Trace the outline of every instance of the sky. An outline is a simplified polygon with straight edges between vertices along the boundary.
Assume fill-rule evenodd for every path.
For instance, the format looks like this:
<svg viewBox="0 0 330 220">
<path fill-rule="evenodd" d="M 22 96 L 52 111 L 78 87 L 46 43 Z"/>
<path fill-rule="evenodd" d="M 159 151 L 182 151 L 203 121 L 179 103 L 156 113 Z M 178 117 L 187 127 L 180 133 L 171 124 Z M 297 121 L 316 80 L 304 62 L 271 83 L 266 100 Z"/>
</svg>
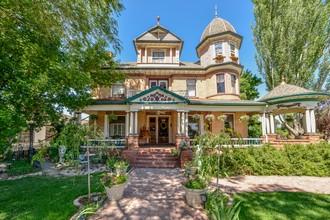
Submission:
<svg viewBox="0 0 330 220">
<path fill-rule="evenodd" d="M 125 9 L 117 19 L 118 23 L 119 38 L 121 42 L 122 48 L 121 53 L 116 55 L 116 59 L 121 62 L 136 62 L 136 55 L 133 43 L 135 38 L 157 24 L 156 16 L 160 16 L 160 24 L 167 29 L 183 40 L 184 44 L 180 60 L 188 62 L 194 62 L 199 61 L 196 52 L 196 47 L 200 41 L 200 38 L 205 28 L 215 17 L 215 5 L 217 5 L 218 16 L 226 20 L 233 25 L 237 33 L 243 37 L 242 46 L 239 53 L 241 63 L 245 70 L 248 69 L 258 76 L 261 77 L 257 70 L 257 66 L 255 60 L 255 49 L 252 37 L 252 31 L 251 26 L 254 22 L 253 5 L 250 0 L 161 0 L 157 1 L 153 0 L 122 0 Z M 260 94 L 260 98 L 267 93 L 264 83 L 258 87 Z"/>
</svg>

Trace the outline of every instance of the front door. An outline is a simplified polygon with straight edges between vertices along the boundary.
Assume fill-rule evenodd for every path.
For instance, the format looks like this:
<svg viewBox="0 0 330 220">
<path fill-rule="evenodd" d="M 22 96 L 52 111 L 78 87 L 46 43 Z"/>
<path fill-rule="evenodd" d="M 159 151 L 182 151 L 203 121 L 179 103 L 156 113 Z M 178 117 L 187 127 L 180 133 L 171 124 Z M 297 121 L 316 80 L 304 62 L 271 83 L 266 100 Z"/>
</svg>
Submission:
<svg viewBox="0 0 330 220">
<path fill-rule="evenodd" d="M 159 117 L 158 120 L 158 143 L 169 143 L 169 118 L 167 117 Z"/>
</svg>

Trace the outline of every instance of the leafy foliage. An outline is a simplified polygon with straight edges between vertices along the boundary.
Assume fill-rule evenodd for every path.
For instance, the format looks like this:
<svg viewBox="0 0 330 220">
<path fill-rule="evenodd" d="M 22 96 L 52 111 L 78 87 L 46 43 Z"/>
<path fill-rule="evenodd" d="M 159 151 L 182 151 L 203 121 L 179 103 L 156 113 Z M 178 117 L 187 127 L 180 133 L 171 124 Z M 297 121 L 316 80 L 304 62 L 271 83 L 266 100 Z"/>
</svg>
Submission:
<svg viewBox="0 0 330 220">
<path fill-rule="evenodd" d="M 208 198 L 205 205 L 205 209 L 207 214 L 211 220 L 237 220 L 239 219 L 240 209 L 240 203 L 242 202 L 238 202 L 232 205 L 228 205 L 228 199 L 229 198 L 224 195 L 219 193 L 218 190 L 214 190 L 214 191 L 208 194 Z"/>
<path fill-rule="evenodd" d="M 241 74 L 239 79 L 240 87 L 240 93 L 241 99 L 246 100 L 253 100 L 259 98 L 260 93 L 259 92 L 257 86 L 260 86 L 258 85 L 262 84 L 262 79 L 253 74 L 252 73 L 250 70 L 246 70 Z"/>
<path fill-rule="evenodd" d="M 208 169 L 203 170 L 209 175 L 216 177 L 219 166 L 222 170 L 221 174 L 236 175 L 272 175 L 295 176 L 330 176 L 330 143 L 320 143 L 318 144 L 312 144 L 305 146 L 297 144 L 295 145 L 287 145 L 282 150 L 268 145 L 264 145 L 258 148 L 254 147 L 250 147 L 245 149 L 233 148 L 235 149 L 230 148 L 220 155 L 220 164 L 217 163 L 219 154 L 209 153 L 206 162 Z"/>
<path fill-rule="evenodd" d="M 49 1 L 41 0 L 32 2 L 28 0 L 13 1 L 3 0 L 0 4 L 0 42 L 1 47 L 0 54 L 0 140 L 0 151 L 8 146 L 16 134 L 31 125 L 36 128 L 58 120 L 65 108 L 71 111 L 78 110 L 90 103 L 91 94 L 90 89 L 97 86 L 111 86 L 114 82 L 123 80 L 125 75 L 115 70 L 116 64 L 108 52 L 109 48 L 119 52 L 120 46 L 117 36 L 117 25 L 114 15 L 118 15 L 124 6 L 118 0 L 82 1 L 84 0 L 72 1 L 67 0 L 61 1 Z"/>
<path fill-rule="evenodd" d="M 35 168 L 31 165 L 30 161 L 24 160 L 11 160 L 10 162 L 12 167 L 5 172 L 10 176 L 20 175 L 25 174 L 36 172 L 39 170 Z"/>
<path fill-rule="evenodd" d="M 316 116 L 316 124 L 319 131 L 325 135 L 324 139 L 329 140 L 330 138 L 330 100 L 327 100 L 329 101 L 323 103 L 318 110 Z"/>
<path fill-rule="evenodd" d="M 127 181 L 127 176 L 125 174 L 117 175 L 113 173 L 107 173 L 103 174 L 102 178 L 100 178 L 100 181 L 103 186 L 111 188 L 112 186 L 124 183 Z"/>
<path fill-rule="evenodd" d="M 184 180 L 181 184 L 185 187 L 189 189 L 205 189 L 206 187 L 207 182 L 206 178 L 203 177 L 199 175 L 195 176 L 189 177 L 188 178 Z"/>
<path fill-rule="evenodd" d="M 252 0 L 254 7 L 255 23 L 252 27 L 254 36 L 253 38 L 257 53 L 256 60 L 260 74 L 264 77 L 268 90 L 271 90 L 281 82 L 281 77 L 284 76 L 287 83 L 319 91 L 324 87 L 329 87 L 330 80 L 329 76 L 330 60 L 330 43 L 329 39 L 330 27 L 330 1 L 318 0 L 311 1 L 307 0 L 297 0 L 287 1 L 275 0 L 270 2 L 263 0 Z"/>
</svg>

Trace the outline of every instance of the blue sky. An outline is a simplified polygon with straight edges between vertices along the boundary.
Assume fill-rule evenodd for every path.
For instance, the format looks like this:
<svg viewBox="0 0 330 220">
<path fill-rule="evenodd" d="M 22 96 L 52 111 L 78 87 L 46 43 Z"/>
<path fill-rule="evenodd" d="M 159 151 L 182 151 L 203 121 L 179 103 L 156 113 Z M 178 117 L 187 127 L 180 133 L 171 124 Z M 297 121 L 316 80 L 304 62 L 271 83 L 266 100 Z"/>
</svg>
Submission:
<svg viewBox="0 0 330 220">
<path fill-rule="evenodd" d="M 218 16 L 230 22 L 241 36 L 243 36 L 243 42 L 240 51 L 240 60 L 245 69 L 249 69 L 260 77 L 254 58 L 255 54 L 255 50 L 252 38 L 251 24 L 254 22 L 253 5 L 250 0 L 163 0 L 159 1 L 151 0 L 123 0 L 122 2 L 126 8 L 121 14 L 118 19 L 118 23 L 119 39 L 121 40 L 122 50 L 115 58 L 122 62 L 136 61 L 136 56 L 133 44 L 133 39 L 152 27 L 157 24 L 156 17 L 160 15 L 160 24 L 179 37 L 184 41 L 183 50 L 181 54 L 181 61 L 194 62 L 198 60 L 195 49 L 199 42 L 202 34 L 207 25 L 214 19 L 215 4 L 218 8 Z M 265 84 L 259 86 L 260 97 L 266 94 Z"/>
</svg>

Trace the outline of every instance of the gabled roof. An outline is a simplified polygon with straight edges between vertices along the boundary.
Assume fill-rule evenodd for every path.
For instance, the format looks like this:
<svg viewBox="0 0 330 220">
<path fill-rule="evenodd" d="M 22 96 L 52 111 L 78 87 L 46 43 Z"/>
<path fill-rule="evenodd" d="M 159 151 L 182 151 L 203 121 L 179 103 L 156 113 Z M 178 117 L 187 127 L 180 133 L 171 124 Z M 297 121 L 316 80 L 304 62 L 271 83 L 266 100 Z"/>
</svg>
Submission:
<svg viewBox="0 0 330 220">
<path fill-rule="evenodd" d="M 316 101 L 328 98 L 330 95 L 330 93 L 318 92 L 317 92 L 300 87 L 295 85 L 287 84 L 283 82 L 278 86 L 276 87 L 267 94 L 262 98 L 259 101 L 271 103 L 276 102 L 280 102 L 292 100 L 298 101 L 299 100 L 314 100 Z"/>
<path fill-rule="evenodd" d="M 159 86 L 155 86 L 151 88 L 131 97 L 125 100 L 125 103 L 129 104 L 130 103 L 139 104 L 143 104 L 147 103 L 152 104 L 172 104 L 185 103 L 189 103 L 189 99 L 186 98 Z"/>
</svg>

